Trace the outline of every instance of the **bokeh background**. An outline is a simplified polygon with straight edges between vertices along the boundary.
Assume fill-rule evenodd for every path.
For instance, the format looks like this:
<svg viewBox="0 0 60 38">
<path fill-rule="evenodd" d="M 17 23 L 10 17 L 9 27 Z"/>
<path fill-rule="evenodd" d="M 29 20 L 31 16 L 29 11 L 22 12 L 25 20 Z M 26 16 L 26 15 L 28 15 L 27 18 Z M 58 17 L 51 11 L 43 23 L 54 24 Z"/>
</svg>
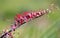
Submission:
<svg viewBox="0 0 60 38">
<path fill-rule="evenodd" d="M 14 17 L 17 13 L 21 13 L 20 14 L 24 12 L 25 11 L 29 11 L 30 10 L 35 11 L 33 10 L 47 9 L 51 3 L 54 3 L 56 7 L 57 8 L 54 8 L 52 12 L 44 15 L 45 16 L 40 17 L 29 22 L 21 26 L 20 28 L 16 29 L 15 33 L 14 31 L 13 33 L 12 31 L 14 38 L 60 38 L 60 0 L 0 0 L 0 36 L 2 34 L 2 30 L 7 29 L 9 29 L 10 25 L 14 22 Z"/>
</svg>

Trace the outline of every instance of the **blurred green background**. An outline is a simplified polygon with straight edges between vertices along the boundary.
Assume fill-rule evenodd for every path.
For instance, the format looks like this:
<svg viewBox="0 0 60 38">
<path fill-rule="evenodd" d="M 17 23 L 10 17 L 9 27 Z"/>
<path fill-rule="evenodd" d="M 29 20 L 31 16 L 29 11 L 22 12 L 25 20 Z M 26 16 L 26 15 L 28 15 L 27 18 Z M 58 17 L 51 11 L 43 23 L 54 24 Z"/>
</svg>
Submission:
<svg viewBox="0 0 60 38">
<path fill-rule="evenodd" d="M 11 24 L 12 24 L 14 20 L 14 16 L 18 13 L 20 13 L 20 14 L 24 12 L 25 11 L 33 10 L 31 11 L 42 9 L 47 9 L 51 3 L 54 3 L 57 7 L 57 9 L 53 9 L 53 11 L 52 12 L 47 14 L 43 16 L 33 20 L 21 26 L 20 28 L 16 29 L 15 33 L 14 31 L 13 34 L 14 38 L 60 38 L 60 0 L 0 0 L 0 34 L 1 34 L 3 29 L 5 29 L 9 28 Z"/>
</svg>

